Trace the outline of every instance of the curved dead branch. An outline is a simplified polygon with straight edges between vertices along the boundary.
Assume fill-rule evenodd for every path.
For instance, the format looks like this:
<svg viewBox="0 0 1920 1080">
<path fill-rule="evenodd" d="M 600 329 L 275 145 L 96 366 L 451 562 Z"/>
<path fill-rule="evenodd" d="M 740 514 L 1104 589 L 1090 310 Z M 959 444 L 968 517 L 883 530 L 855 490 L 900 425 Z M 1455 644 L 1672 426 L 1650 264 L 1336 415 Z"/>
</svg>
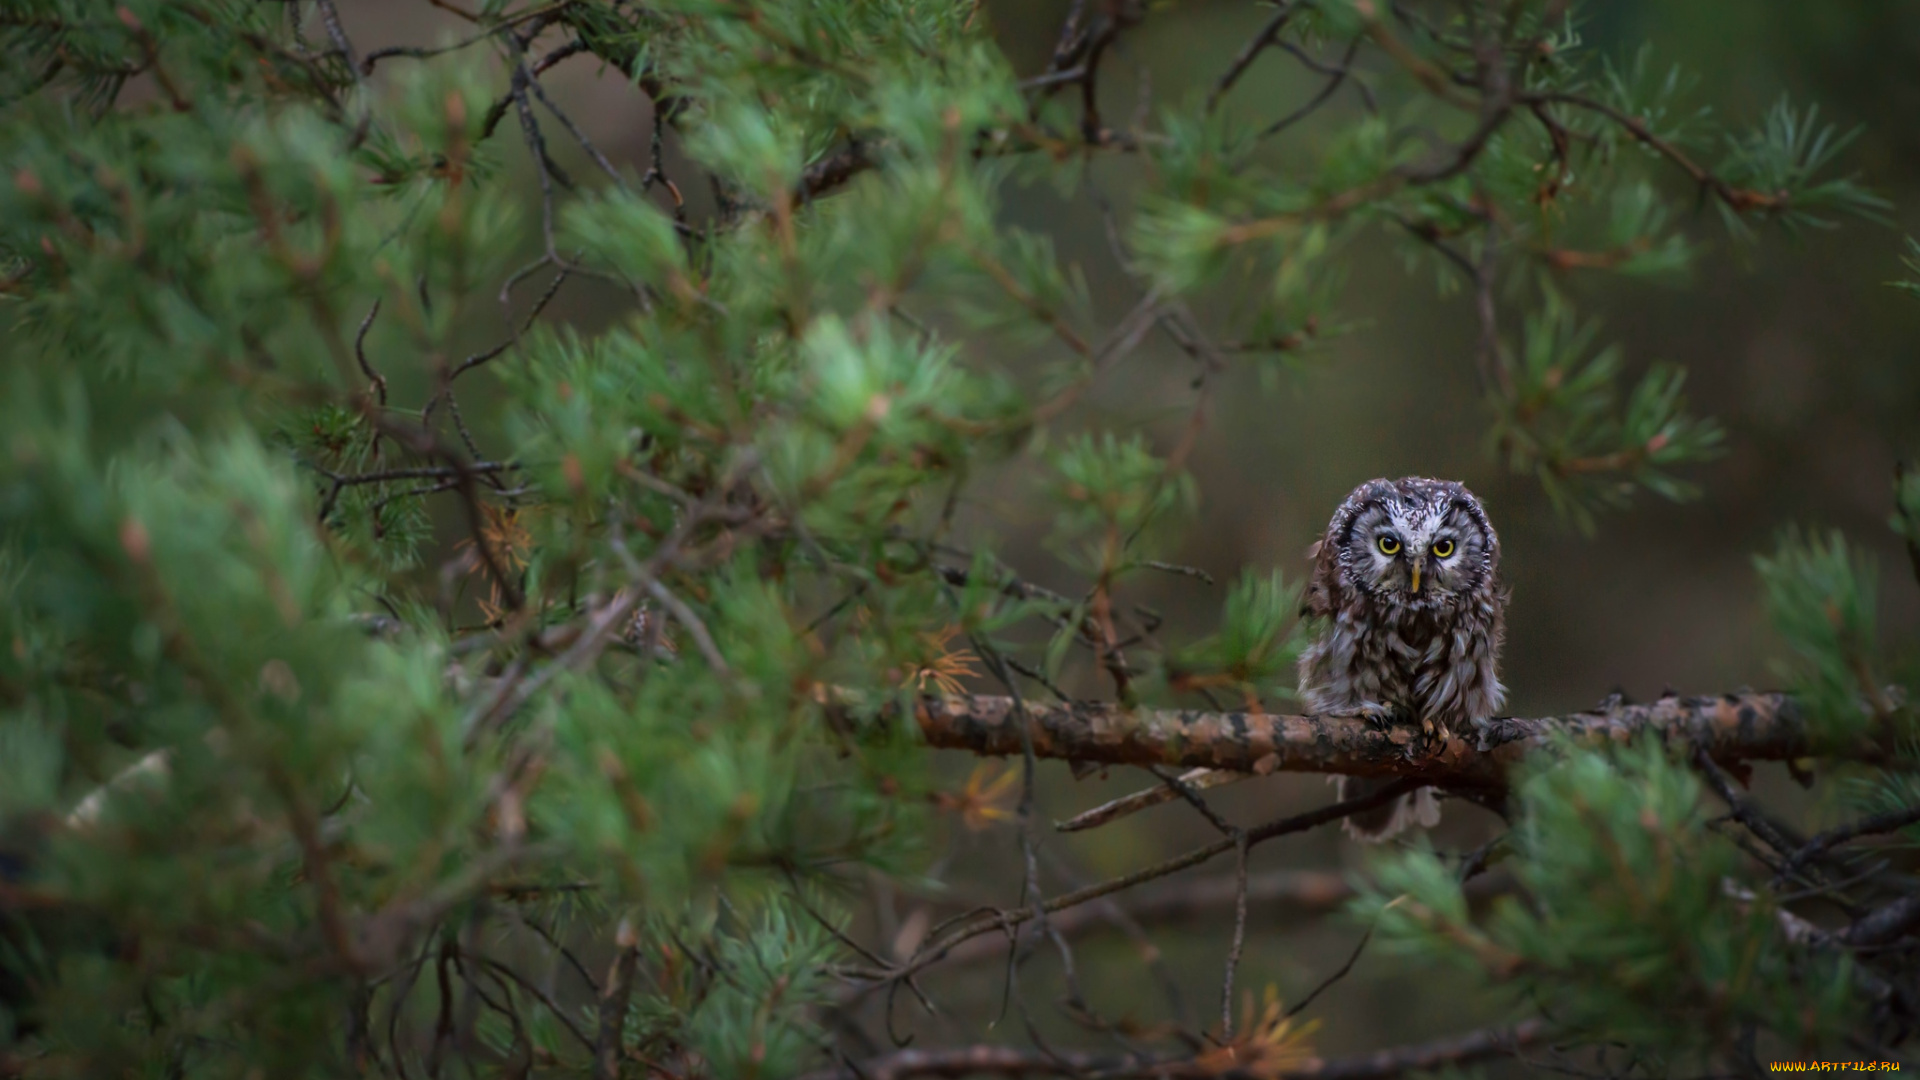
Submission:
<svg viewBox="0 0 1920 1080">
<path fill-rule="evenodd" d="M 1131 1055 L 1041 1052 L 999 1046 L 979 1045 L 942 1050 L 904 1049 L 857 1066 L 849 1062 L 843 1067 L 806 1074 L 801 1080 L 905 1080 L 912 1077 L 1019 1076 L 1084 1076 L 1096 1074 L 1107 1080 L 1242 1075 L 1229 1064 L 1208 1060 L 1149 1059 Z M 1307 1058 L 1295 1067 L 1257 1074 L 1281 1080 L 1382 1080 L 1407 1073 L 1463 1065 L 1509 1055 L 1542 1040 L 1548 1032 L 1544 1022 L 1529 1019 L 1516 1025 L 1486 1028 L 1429 1043 L 1404 1046 L 1352 1057 L 1329 1059 Z"/>
<path fill-rule="evenodd" d="M 1162 887 L 1150 888 L 1116 911 L 1094 904 L 1062 910 L 1050 916 L 1050 929 L 1070 939 L 1120 924 L 1116 916 L 1156 928 L 1217 919 L 1222 912 L 1231 912 L 1236 904 L 1238 882 L 1232 874 L 1165 883 Z M 1246 902 L 1257 907 L 1262 921 L 1275 926 L 1289 926 L 1339 910 L 1358 893 L 1348 875 L 1331 871 L 1284 869 L 1249 876 L 1246 889 Z M 1004 939 L 983 935 L 953 947 L 944 959 L 948 965 L 958 965 L 1002 957 L 1007 947 Z M 1475 876 L 1462 887 L 1466 898 L 1477 909 L 1514 889 L 1512 878 L 1497 874 Z"/>
</svg>

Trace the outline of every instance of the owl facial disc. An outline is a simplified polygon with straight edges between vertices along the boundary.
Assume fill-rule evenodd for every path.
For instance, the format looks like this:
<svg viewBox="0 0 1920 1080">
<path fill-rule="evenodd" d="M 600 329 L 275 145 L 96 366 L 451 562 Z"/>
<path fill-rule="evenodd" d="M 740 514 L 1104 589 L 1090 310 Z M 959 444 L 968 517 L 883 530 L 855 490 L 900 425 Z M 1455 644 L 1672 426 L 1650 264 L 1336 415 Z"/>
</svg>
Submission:
<svg viewBox="0 0 1920 1080">
<path fill-rule="evenodd" d="M 1336 520 L 1333 535 L 1337 538 L 1339 563 L 1354 586 L 1377 602 L 1423 610 L 1459 605 L 1489 578 L 1495 541 L 1478 502 L 1461 486 L 1411 478 L 1365 484 L 1343 508 L 1345 520 Z"/>
</svg>

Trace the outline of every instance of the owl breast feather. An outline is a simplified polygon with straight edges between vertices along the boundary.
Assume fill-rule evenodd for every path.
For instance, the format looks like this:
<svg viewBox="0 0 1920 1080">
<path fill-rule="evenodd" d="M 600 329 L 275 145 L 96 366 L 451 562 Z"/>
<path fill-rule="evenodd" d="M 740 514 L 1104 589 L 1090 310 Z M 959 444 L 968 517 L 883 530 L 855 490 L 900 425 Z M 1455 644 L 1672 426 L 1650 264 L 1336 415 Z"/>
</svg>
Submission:
<svg viewBox="0 0 1920 1080">
<path fill-rule="evenodd" d="M 1493 659 L 1497 651 L 1498 612 L 1474 603 L 1459 609 L 1398 609 L 1386 612 L 1363 600 L 1335 613 L 1322 637 L 1303 654 L 1300 667 L 1302 697 L 1313 712 L 1335 714 L 1381 706 L 1421 719 L 1450 725 L 1490 716 L 1505 696 L 1495 674 Z"/>
</svg>

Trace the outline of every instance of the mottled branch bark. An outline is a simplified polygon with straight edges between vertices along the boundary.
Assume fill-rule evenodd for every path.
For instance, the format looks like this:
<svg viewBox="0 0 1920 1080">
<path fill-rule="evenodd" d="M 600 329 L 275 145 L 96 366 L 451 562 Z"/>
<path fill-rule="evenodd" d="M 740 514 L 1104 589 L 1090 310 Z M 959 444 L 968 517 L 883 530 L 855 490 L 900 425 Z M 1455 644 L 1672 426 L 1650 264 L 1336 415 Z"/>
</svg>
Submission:
<svg viewBox="0 0 1920 1080">
<path fill-rule="evenodd" d="M 1212 768 L 1264 774 L 1276 771 L 1410 777 L 1449 787 L 1502 787 L 1508 770 L 1530 752 L 1562 736 L 1585 743 L 1623 742 L 1646 730 L 1699 747 L 1716 761 L 1789 760 L 1815 753 L 1804 717 L 1791 699 L 1779 693 L 1745 693 L 1703 697 L 1664 697 L 1654 702 L 1538 719 L 1504 718 L 1492 721 L 1485 732 L 1486 750 L 1479 749 L 1476 732 L 1456 732 L 1442 745 L 1424 749 L 1416 726 L 1379 727 L 1363 718 L 1158 709 L 1127 709 L 1110 703 L 1027 704 L 1028 738 L 1038 756 L 1083 762 Z M 997 757 L 1022 752 L 1022 735 L 1010 697 L 980 696 L 921 698 L 915 709 L 920 730 L 930 745 Z M 1859 747 L 1852 756 L 1875 757 L 1875 747 Z"/>
</svg>

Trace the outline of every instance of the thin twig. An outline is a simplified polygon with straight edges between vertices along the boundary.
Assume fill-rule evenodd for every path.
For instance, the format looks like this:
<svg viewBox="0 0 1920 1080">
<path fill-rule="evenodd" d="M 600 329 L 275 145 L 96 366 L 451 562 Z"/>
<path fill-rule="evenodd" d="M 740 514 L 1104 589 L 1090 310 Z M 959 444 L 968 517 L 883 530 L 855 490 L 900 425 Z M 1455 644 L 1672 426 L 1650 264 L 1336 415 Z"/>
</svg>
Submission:
<svg viewBox="0 0 1920 1080">
<path fill-rule="evenodd" d="M 342 486 L 353 486 L 407 479 L 456 479 L 463 474 L 487 474 L 517 468 L 512 462 L 475 461 L 457 466 L 432 466 L 400 467 L 359 474 L 343 474 L 309 463 L 315 471 Z"/>
<path fill-rule="evenodd" d="M 381 301 L 376 299 L 359 328 L 354 343 L 354 350 L 357 362 L 376 390 L 379 406 L 386 407 L 388 399 L 387 381 L 371 364 L 365 352 L 365 340 L 381 307 Z"/>
<path fill-rule="evenodd" d="M 1302 1012 L 1328 989 L 1343 979 L 1350 973 L 1370 941 L 1375 927 L 1369 926 L 1342 966 L 1286 1011 L 1285 1017 L 1290 1018 Z"/>
<path fill-rule="evenodd" d="M 357 82 L 362 78 L 362 69 L 353 46 L 343 30 L 334 0 L 316 0 L 316 5 L 321 13 L 323 24 L 331 41 L 353 73 Z"/>
<path fill-rule="evenodd" d="M 1258 33 L 1243 48 L 1213 87 L 1205 104 L 1205 111 L 1210 114 L 1216 110 L 1220 102 L 1252 64 L 1259 54 L 1272 44 L 1298 10 L 1289 3 L 1282 2 L 1279 10 Z"/>
<path fill-rule="evenodd" d="M 582 1031 L 572 1019 L 571 1011 L 557 1002 L 542 989 L 508 965 L 481 955 L 479 960 L 488 968 L 505 976 L 536 997 L 547 1009 L 575 1038 L 582 1046 L 590 1051 L 595 1050 L 595 1042 Z"/>
<path fill-rule="evenodd" d="M 623 918 L 617 927 L 615 941 L 617 951 L 599 996 L 597 1029 L 592 1070 L 593 1080 L 617 1080 L 621 1073 L 621 1063 L 625 1056 L 624 1033 L 628 1004 L 639 951 L 639 936 L 628 920 Z"/>
<path fill-rule="evenodd" d="M 1686 173 L 1693 181 L 1709 191 L 1735 212 L 1774 208 L 1780 205 L 1780 196 L 1744 188 L 1736 188 L 1694 161 L 1678 147 L 1654 134 L 1642 120 L 1599 100 L 1564 92 L 1544 92 L 1524 95 L 1519 100 L 1524 103 L 1564 104 L 1597 113 L 1607 118 Z"/>
<path fill-rule="evenodd" d="M 704 623 L 690 607 L 656 578 L 647 582 L 646 587 L 649 593 L 663 605 L 694 639 L 703 657 L 715 674 L 723 679 L 729 678 L 731 674 L 730 668 Z"/>
<path fill-rule="evenodd" d="M 1398 778 L 1365 795 L 1266 823 L 1245 831 L 1245 843 L 1250 847 L 1278 837 L 1305 831 L 1387 803 L 1424 784 L 1412 779 Z M 1038 907 L 1047 914 L 1074 907 L 1201 864 L 1238 846 L 1238 838 L 1226 838 L 1136 871 L 1047 900 Z M 847 974 L 886 982 L 912 974 L 938 961 L 955 945 L 981 935 L 1026 922 L 1036 916 L 1034 908 L 1024 908 L 970 921 L 934 943 L 922 947 L 911 961 L 892 971 Z"/>
<path fill-rule="evenodd" d="M 1875 815 L 1822 832 L 1790 854 L 1785 865 L 1788 872 L 1796 870 L 1812 857 L 1862 836 L 1892 832 L 1920 823 L 1920 806 L 1912 806 Z"/>
<path fill-rule="evenodd" d="M 1020 840 L 1024 866 L 1022 900 L 1033 913 L 1038 934 L 1054 944 L 1063 966 L 1063 974 L 1068 987 L 1070 1004 L 1085 1009 L 1084 996 L 1080 990 L 1072 952 L 1065 939 L 1049 924 L 1040 881 L 1038 861 L 1038 838 L 1035 826 L 1035 779 L 1038 766 L 1030 741 L 1024 746 L 1021 803 L 1018 811 Z M 1024 713 L 1025 704 L 1017 684 L 998 653 L 977 637 L 974 641 L 976 653 L 986 660 L 1014 700 L 1016 709 Z M 1015 934 L 1016 949 L 1010 951 L 1008 973 L 1010 979 L 1019 943 Z"/>
<path fill-rule="evenodd" d="M 523 911 L 515 907 L 511 909 L 519 920 L 538 935 L 545 943 L 564 959 L 590 990 L 597 996 L 600 989 L 599 982 L 591 975 L 572 950 L 563 945 L 546 927 Z"/>
<path fill-rule="evenodd" d="M 623 189 L 628 186 L 626 180 L 598 148 L 593 143 L 582 129 L 546 95 L 539 80 L 530 76 L 525 83 L 527 88 L 567 129 L 597 166 L 611 178 L 616 185 Z"/>
<path fill-rule="evenodd" d="M 1222 982 L 1221 1001 L 1222 1041 L 1231 1041 L 1234 1033 L 1233 1010 L 1234 983 L 1245 943 L 1248 901 L 1248 837 L 1244 830 L 1234 830 L 1237 852 L 1234 926 Z"/>
<path fill-rule="evenodd" d="M 1807 841 L 1797 836 L 1788 826 L 1768 816 L 1737 790 L 1733 779 L 1703 748 L 1696 746 L 1692 755 L 1694 763 L 1728 807 L 1732 816 L 1782 856 L 1789 856 L 1807 846 Z"/>
<path fill-rule="evenodd" d="M 1314 96 L 1301 106 L 1271 124 L 1260 132 L 1259 138 L 1264 139 L 1276 135 L 1312 114 L 1337 92 L 1350 74 L 1361 43 L 1361 38 L 1355 38 L 1350 44 L 1338 68 L 1332 72 L 1328 80 Z M 1360 87 L 1371 110 L 1371 95 L 1357 78 L 1355 84 Z"/>
<path fill-rule="evenodd" d="M 1908 894 L 1869 912 L 1853 922 L 1836 936 L 1840 942 L 1853 946 L 1868 946 L 1883 945 L 1900 937 L 1910 930 L 1920 926 L 1920 890 Z"/>
</svg>

